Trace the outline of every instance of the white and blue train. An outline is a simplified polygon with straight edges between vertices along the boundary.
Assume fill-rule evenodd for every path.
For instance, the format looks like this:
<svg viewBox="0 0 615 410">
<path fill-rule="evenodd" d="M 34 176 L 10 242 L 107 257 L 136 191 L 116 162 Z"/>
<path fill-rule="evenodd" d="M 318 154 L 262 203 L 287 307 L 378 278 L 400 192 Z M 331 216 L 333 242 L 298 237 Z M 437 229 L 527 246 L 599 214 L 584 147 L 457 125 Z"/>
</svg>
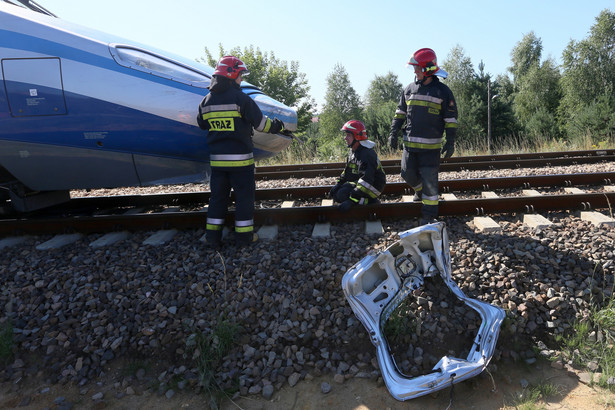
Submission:
<svg viewBox="0 0 615 410">
<path fill-rule="evenodd" d="M 196 123 L 199 102 L 207 94 L 213 68 L 194 61 L 62 20 L 31 0 L 0 0 L 0 189 L 0 199 L 23 212 L 69 199 L 69 190 L 186 183 L 206 181 L 209 173 L 209 155 L 205 134 Z M 242 83 L 242 90 L 256 101 L 264 114 L 281 119 L 288 131 L 296 130 L 297 118 L 295 110 L 269 97 L 249 83 Z M 289 146 L 292 137 L 254 132 L 255 159 L 269 158 Z"/>
</svg>

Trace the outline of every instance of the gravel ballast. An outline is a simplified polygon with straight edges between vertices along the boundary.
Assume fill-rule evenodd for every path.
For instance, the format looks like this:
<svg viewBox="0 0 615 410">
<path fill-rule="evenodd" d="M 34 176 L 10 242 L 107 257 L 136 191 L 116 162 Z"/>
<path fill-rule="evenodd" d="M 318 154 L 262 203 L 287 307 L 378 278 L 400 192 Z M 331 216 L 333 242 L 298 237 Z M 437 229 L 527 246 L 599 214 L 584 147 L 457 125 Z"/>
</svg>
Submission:
<svg viewBox="0 0 615 410">
<path fill-rule="evenodd" d="M 76 383 L 84 387 L 105 373 L 105 365 L 117 359 L 157 362 L 157 374 L 140 376 L 153 379 L 165 395 L 172 380 L 182 380 L 181 388 L 199 388 L 198 370 L 186 344 L 191 333 L 209 333 L 222 318 L 242 326 L 236 344 L 216 369 L 216 378 L 223 389 L 239 385 L 239 393 L 272 395 L 275 390 L 324 374 L 335 374 L 339 383 L 350 377 L 380 378 L 373 345 L 346 301 L 340 285 L 343 273 L 369 252 L 383 250 L 398 239 L 397 234 L 416 225 L 416 220 L 383 221 L 383 236 L 365 235 L 363 222 L 333 224 L 330 238 L 310 238 L 312 225 L 281 227 L 276 241 L 260 241 L 249 248 L 237 249 L 231 244 L 218 253 L 202 243 L 203 227 L 179 232 L 170 243 L 160 246 L 142 245 L 151 232 L 137 232 L 118 244 L 96 249 L 88 245 L 101 235 L 88 235 L 73 244 L 54 250 L 39 251 L 36 247 L 50 236 L 29 237 L 24 243 L 2 249 L 0 264 L 0 324 L 13 326 L 14 358 L 0 370 L 0 381 L 18 382 L 29 376 L 42 375 L 51 383 Z M 615 228 L 608 226 L 595 226 L 567 212 L 544 214 L 554 224 L 545 230 L 534 230 L 523 225 L 523 215 L 494 215 L 503 230 L 495 234 L 476 233 L 469 217 L 442 218 L 449 230 L 454 278 L 467 296 L 490 302 L 508 311 L 494 360 L 514 359 L 533 360 L 531 344 L 539 342 L 548 350 L 555 336 L 569 332 L 574 321 L 586 318 L 594 308 L 612 297 L 613 288 Z M 438 301 L 424 322 L 431 336 L 421 335 L 405 342 L 411 343 L 399 356 L 409 374 L 415 374 L 429 358 L 428 345 L 437 339 L 445 347 L 449 332 L 463 333 L 454 304 Z M 307 185 L 333 182 L 324 179 Z"/>
</svg>

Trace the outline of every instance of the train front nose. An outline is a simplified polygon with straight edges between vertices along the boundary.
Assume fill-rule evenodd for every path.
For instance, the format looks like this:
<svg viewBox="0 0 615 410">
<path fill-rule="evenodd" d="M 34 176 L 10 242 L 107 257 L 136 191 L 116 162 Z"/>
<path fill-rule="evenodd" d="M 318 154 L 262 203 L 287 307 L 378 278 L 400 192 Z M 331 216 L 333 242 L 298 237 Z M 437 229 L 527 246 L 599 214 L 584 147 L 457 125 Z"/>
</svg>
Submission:
<svg viewBox="0 0 615 410">
<path fill-rule="evenodd" d="M 284 122 L 284 128 L 290 131 L 297 131 L 297 114 L 294 109 L 261 93 L 250 95 L 257 103 L 264 115 L 272 119 L 277 118 Z M 255 159 L 258 160 L 274 156 L 288 147 L 292 141 L 292 137 L 281 134 L 272 134 L 255 131 L 253 138 Z"/>
</svg>

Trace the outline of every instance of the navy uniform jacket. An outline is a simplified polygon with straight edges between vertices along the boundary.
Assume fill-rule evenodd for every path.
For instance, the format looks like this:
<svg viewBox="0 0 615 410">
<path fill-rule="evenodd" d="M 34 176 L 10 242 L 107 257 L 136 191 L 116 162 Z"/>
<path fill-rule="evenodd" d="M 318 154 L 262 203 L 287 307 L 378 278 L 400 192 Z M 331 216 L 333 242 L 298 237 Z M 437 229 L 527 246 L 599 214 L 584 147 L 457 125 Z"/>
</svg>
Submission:
<svg viewBox="0 0 615 410">
<path fill-rule="evenodd" d="M 209 88 L 210 92 L 202 101 L 199 106 L 199 113 L 196 119 L 201 129 L 208 130 L 207 141 L 210 152 L 211 167 L 240 167 L 254 164 L 252 135 L 254 127 L 257 131 L 268 132 L 271 126 L 272 122 L 267 116 L 263 115 L 257 104 L 247 95 L 241 89 L 234 81 L 215 75 Z"/>
<path fill-rule="evenodd" d="M 445 130 L 448 139 L 455 140 L 457 125 L 457 106 L 452 91 L 434 75 L 429 85 L 424 85 L 419 82 L 413 82 L 406 87 L 401 97 L 390 130 L 396 134 L 405 122 L 406 123 L 403 140 L 404 146 L 411 151 L 420 151 L 426 149 L 441 149 Z"/>
<path fill-rule="evenodd" d="M 337 183 L 350 183 L 355 184 L 355 188 L 351 196 L 358 199 L 362 197 L 377 198 L 382 192 L 386 183 L 386 176 L 376 153 L 372 148 L 368 148 L 360 144 L 355 151 L 350 151 L 345 168 Z"/>
</svg>

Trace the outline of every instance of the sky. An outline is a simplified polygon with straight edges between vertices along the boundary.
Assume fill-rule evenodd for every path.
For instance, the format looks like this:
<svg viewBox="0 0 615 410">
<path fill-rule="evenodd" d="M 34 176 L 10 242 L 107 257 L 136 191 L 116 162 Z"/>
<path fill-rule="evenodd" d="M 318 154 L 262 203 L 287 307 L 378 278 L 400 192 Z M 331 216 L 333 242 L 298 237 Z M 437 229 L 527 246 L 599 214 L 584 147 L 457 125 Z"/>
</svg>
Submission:
<svg viewBox="0 0 615 410">
<path fill-rule="evenodd" d="M 310 92 L 320 109 L 324 105 L 328 79 L 337 64 L 343 65 L 353 90 L 363 99 L 372 79 L 393 72 L 404 86 L 414 80 L 414 73 L 405 66 L 413 52 L 425 46 L 434 49 L 441 64 L 455 46 L 461 46 L 476 70 L 481 60 L 492 77 L 506 73 L 511 64 L 510 53 L 524 35 L 533 31 L 543 44 L 542 59 L 552 58 L 560 65 L 562 52 L 571 41 L 585 40 L 601 11 L 607 9 L 615 13 L 614 0 L 593 0 L 585 3 L 575 0 L 526 0 L 504 1 L 480 0 L 469 1 L 461 0 L 418 1 L 414 0 L 310 0 L 306 1 L 290 0 L 216 0 L 107 0 L 103 1 L 63 0 L 35 0 L 40 4 L 63 19 L 152 46 L 192 59 L 205 56 L 205 47 L 217 58 L 220 43 L 225 50 L 252 46 L 266 53 L 273 52 L 278 60 L 299 63 L 298 71 L 305 74 Z"/>
</svg>

